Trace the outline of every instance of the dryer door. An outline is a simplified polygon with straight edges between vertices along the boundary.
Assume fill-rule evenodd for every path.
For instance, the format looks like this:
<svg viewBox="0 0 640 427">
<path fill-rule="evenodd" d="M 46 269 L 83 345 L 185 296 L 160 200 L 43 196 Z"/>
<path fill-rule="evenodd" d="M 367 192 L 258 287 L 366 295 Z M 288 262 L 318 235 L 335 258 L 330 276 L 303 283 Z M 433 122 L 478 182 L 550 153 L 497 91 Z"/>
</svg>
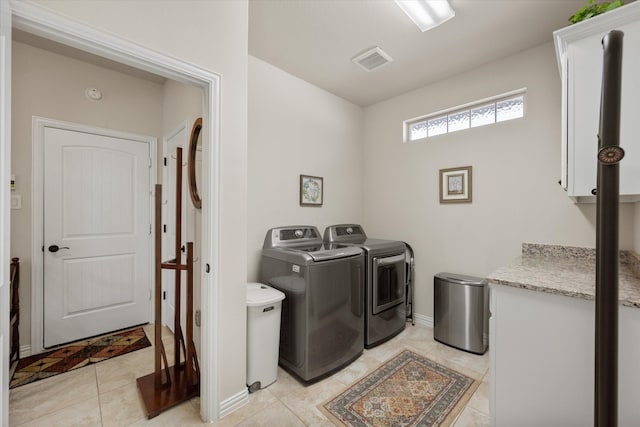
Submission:
<svg viewBox="0 0 640 427">
<path fill-rule="evenodd" d="M 372 264 L 372 290 L 373 314 L 377 314 L 387 309 L 405 301 L 405 253 L 392 256 L 374 257 Z"/>
</svg>

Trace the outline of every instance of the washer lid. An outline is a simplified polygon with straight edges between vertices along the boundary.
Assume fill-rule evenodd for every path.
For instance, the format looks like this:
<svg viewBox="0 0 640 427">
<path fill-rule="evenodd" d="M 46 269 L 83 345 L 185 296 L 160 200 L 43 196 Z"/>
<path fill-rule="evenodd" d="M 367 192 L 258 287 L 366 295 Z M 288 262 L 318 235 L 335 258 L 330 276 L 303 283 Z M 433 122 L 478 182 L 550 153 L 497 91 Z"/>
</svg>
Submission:
<svg viewBox="0 0 640 427">
<path fill-rule="evenodd" d="M 362 249 L 355 247 L 340 245 L 341 246 L 330 244 L 323 245 L 322 243 L 321 245 L 312 247 L 302 248 L 292 248 L 289 250 L 308 254 L 315 262 L 324 261 L 355 256 L 362 254 Z"/>
<path fill-rule="evenodd" d="M 283 292 L 261 283 L 247 283 L 247 306 L 251 307 L 272 304 L 281 301 L 285 298 L 285 294 Z"/>
</svg>

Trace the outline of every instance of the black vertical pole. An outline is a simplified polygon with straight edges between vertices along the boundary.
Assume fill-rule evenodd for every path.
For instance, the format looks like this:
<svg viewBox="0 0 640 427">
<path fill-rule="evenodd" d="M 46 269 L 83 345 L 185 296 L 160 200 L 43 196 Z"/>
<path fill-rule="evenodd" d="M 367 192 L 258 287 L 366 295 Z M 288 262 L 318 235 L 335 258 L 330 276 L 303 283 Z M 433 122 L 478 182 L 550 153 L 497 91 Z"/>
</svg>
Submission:
<svg viewBox="0 0 640 427">
<path fill-rule="evenodd" d="M 616 427 L 618 420 L 618 259 L 619 246 L 618 237 L 619 217 L 619 162 L 624 156 L 624 151 L 619 146 L 622 52 L 623 33 L 619 31 L 610 31 L 602 40 L 604 54 L 600 115 L 597 187 L 596 273 L 595 378 L 595 400 L 594 423 L 595 427 Z"/>
</svg>

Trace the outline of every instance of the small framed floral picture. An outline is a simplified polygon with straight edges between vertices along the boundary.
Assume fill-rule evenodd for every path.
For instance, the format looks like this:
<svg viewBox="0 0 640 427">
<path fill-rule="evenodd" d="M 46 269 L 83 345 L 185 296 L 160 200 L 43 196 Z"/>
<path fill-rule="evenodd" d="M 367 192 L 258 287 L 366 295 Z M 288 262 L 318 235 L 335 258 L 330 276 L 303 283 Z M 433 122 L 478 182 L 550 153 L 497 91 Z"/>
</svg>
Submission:
<svg viewBox="0 0 640 427">
<path fill-rule="evenodd" d="M 445 169 L 441 169 L 439 175 L 440 199 L 440 203 L 471 203 L 472 199 L 472 166 L 467 166 L 465 167 L 461 167 Z"/>
<path fill-rule="evenodd" d="M 321 207 L 323 203 L 323 178 L 314 176 L 300 175 L 300 206 L 312 206 Z"/>
</svg>

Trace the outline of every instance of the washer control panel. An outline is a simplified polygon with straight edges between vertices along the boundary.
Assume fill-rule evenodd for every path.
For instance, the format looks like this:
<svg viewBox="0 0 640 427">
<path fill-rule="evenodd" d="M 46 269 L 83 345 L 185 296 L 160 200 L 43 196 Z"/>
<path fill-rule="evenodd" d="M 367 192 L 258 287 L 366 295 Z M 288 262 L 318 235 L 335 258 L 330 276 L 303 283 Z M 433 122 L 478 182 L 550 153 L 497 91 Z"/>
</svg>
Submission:
<svg viewBox="0 0 640 427">
<path fill-rule="evenodd" d="M 286 227 L 274 228 L 267 235 L 264 247 L 278 247 L 305 244 L 323 244 L 317 228 L 310 226 L 295 226 L 293 227 Z"/>
</svg>

